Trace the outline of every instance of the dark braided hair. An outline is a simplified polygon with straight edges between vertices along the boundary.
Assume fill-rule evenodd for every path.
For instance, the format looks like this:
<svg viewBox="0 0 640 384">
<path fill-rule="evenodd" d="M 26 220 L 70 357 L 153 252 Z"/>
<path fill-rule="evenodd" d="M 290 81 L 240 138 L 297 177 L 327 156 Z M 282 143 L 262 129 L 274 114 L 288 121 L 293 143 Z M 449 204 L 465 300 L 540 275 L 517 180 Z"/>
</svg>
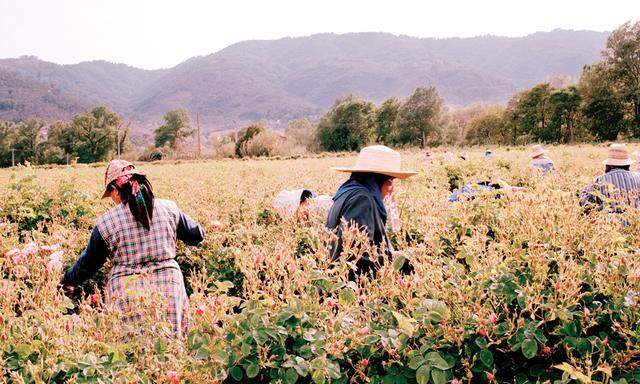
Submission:
<svg viewBox="0 0 640 384">
<path fill-rule="evenodd" d="M 146 176 L 139 174 L 133 174 L 128 181 L 119 186 L 116 181 L 110 184 L 110 189 L 117 189 L 123 204 L 128 205 L 130 210 L 136 221 L 142 225 L 145 229 L 149 230 L 153 218 L 154 198 L 152 187 Z"/>
</svg>

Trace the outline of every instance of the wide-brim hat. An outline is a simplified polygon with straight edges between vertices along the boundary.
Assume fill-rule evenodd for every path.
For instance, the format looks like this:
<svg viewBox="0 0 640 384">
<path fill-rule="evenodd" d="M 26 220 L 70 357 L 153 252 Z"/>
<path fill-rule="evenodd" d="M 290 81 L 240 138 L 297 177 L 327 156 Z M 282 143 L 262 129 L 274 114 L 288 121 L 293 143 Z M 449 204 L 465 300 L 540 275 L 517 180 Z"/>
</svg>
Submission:
<svg viewBox="0 0 640 384">
<path fill-rule="evenodd" d="M 142 175 L 142 173 L 136 169 L 135 165 L 128 161 L 120 159 L 115 159 L 110 161 L 106 168 L 104 184 L 105 190 L 101 198 L 105 198 L 110 195 L 109 186 L 111 183 L 120 177 L 125 176 L 136 174 Z"/>
<path fill-rule="evenodd" d="M 359 153 L 355 165 L 351 167 L 333 167 L 332 169 L 340 172 L 357 173 L 374 173 L 386 175 L 395 178 L 403 179 L 418 174 L 414 171 L 401 171 L 401 157 L 398 152 L 388 147 L 381 145 L 375 145 L 363 148 Z"/>
<path fill-rule="evenodd" d="M 611 144 L 608 153 L 608 157 L 602 162 L 604 165 L 619 166 L 626 166 L 632 164 L 636 162 L 630 156 L 629 150 L 625 144 Z"/>
<path fill-rule="evenodd" d="M 541 145 L 533 145 L 531 149 L 530 155 L 529 153 L 530 158 L 535 158 L 548 153 L 548 151 L 544 149 Z"/>
</svg>

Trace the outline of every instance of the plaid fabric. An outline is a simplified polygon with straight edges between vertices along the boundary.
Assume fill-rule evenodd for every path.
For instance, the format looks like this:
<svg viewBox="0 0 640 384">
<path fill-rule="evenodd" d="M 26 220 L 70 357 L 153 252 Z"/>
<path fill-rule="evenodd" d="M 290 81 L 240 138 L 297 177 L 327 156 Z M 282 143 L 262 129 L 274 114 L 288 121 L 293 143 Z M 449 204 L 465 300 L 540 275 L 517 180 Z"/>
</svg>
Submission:
<svg viewBox="0 0 640 384">
<path fill-rule="evenodd" d="M 624 205 L 631 206 L 636 208 L 640 207 L 639 195 L 640 191 L 640 174 L 620 169 L 615 169 L 598 177 L 581 192 L 580 197 L 580 205 L 586 205 L 593 204 L 598 205 L 599 210 L 603 210 L 605 202 L 609 204 L 612 212 L 618 212 L 622 211 Z"/>
<path fill-rule="evenodd" d="M 145 316 L 153 318 L 155 303 L 160 304 L 165 310 L 160 312 L 160 320 L 167 320 L 172 326 L 175 336 L 183 336 L 187 334 L 189 326 L 188 308 L 189 304 L 183 281 L 183 277 L 180 269 L 170 268 L 163 268 L 147 273 L 117 276 L 108 280 L 107 287 L 107 299 L 109 303 L 115 304 L 122 313 L 126 324 L 134 325 L 140 323 L 140 319 Z"/>
<path fill-rule="evenodd" d="M 175 259 L 177 236 L 176 232 L 180 214 L 180 210 L 174 202 L 166 200 L 156 199 L 154 205 L 154 212 L 150 230 L 137 223 L 126 205 L 120 204 L 109 211 L 98 220 L 96 227 L 105 241 L 112 257 L 112 267 L 109 273 L 107 288 L 109 302 L 115 303 L 123 312 L 126 319 L 133 322 L 141 316 L 136 313 L 137 305 L 130 300 L 139 292 L 158 293 L 166 301 L 168 318 L 177 334 L 185 332 L 188 326 L 187 315 L 188 301 L 181 272 Z"/>
</svg>

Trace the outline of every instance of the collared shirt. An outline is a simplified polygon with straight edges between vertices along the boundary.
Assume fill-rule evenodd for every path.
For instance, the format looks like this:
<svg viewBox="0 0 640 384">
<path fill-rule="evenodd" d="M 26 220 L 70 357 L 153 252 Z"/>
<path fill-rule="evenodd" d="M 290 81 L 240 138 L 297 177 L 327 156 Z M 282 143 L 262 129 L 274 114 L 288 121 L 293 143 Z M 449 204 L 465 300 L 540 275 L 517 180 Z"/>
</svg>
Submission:
<svg viewBox="0 0 640 384">
<path fill-rule="evenodd" d="M 640 207 L 639 192 L 640 194 L 640 174 L 635 172 L 628 171 L 621 169 L 615 169 L 594 179 L 580 194 L 580 205 L 597 205 L 599 210 L 603 209 L 605 204 L 609 204 L 611 212 L 622 212 L 625 206 Z"/>
</svg>

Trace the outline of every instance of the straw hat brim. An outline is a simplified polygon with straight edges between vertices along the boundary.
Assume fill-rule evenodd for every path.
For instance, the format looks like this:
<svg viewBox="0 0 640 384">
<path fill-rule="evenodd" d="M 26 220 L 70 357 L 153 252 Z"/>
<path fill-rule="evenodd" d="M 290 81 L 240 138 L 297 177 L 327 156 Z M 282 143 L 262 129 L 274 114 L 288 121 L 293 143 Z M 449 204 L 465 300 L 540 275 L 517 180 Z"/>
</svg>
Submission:
<svg viewBox="0 0 640 384">
<path fill-rule="evenodd" d="M 533 158 L 535 158 L 542 155 L 548 154 L 548 151 L 543 149 L 543 150 L 530 153 L 530 157 Z"/>
<path fill-rule="evenodd" d="M 635 160 L 631 159 L 611 159 L 609 158 L 602 161 L 603 166 L 604 165 L 619 166 L 624 166 L 631 165 L 635 163 Z"/>
<path fill-rule="evenodd" d="M 368 169 L 353 167 L 332 167 L 332 169 L 339 172 L 352 173 L 374 173 L 381 174 L 396 178 L 402 179 L 410 177 L 415 175 L 419 172 L 411 171 L 396 171 L 388 170 L 372 169 Z"/>
</svg>

